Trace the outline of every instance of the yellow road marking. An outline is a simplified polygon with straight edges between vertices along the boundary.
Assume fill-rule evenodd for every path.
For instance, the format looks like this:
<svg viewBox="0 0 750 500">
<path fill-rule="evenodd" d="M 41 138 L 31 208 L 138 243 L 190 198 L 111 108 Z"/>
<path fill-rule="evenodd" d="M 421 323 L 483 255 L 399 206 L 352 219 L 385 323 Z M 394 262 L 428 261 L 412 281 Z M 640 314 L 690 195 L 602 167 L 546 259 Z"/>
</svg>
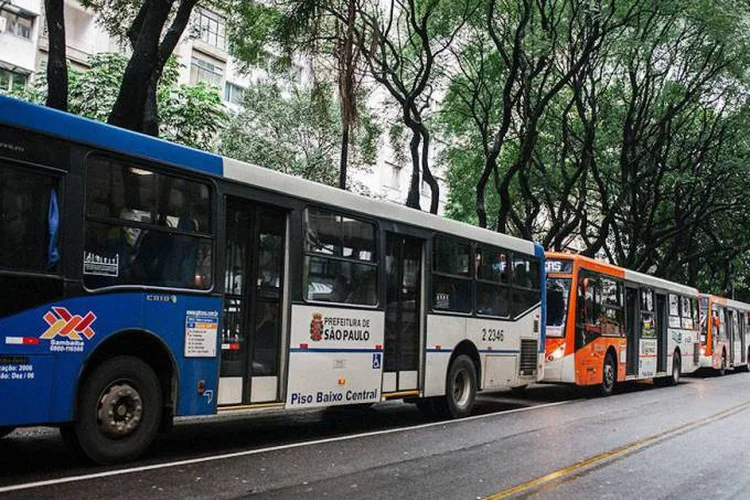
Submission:
<svg viewBox="0 0 750 500">
<path fill-rule="evenodd" d="M 495 500 L 504 499 L 539 487 L 543 485 L 567 476 L 598 463 L 606 461 L 630 452 L 667 439 L 673 436 L 703 425 L 732 415 L 750 407 L 750 401 L 743 403 L 693 422 L 681 425 L 677 427 L 645 438 L 637 441 L 591 457 L 565 468 L 560 469 L 551 473 L 485 497 L 483 500 Z"/>
</svg>

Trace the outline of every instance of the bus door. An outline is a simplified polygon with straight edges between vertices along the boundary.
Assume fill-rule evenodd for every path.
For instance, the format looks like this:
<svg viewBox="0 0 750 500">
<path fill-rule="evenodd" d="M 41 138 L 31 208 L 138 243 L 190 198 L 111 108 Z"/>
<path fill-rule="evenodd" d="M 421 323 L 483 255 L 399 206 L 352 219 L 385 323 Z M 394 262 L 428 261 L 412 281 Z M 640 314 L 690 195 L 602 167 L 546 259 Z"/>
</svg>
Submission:
<svg viewBox="0 0 750 500">
<path fill-rule="evenodd" d="M 667 353 L 668 339 L 668 303 L 666 294 L 656 293 L 656 314 L 657 318 L 656 322 L 657 332 L 657 361 L 656 372 L 666 372 L 668 352 Z"/>
<path fill-rule="evenodd" d="M 226 237 L 225 294 L 218 404 L 223 405 L 279 402 L 279 374 L 281 335 L 282 292 L 285 245 L 286 214 L 282 211 L 255 205 L 248 202 L 229 198 L 227 204 Z"/>
<path fill-rule="evenodd" d="M 626 366 L 626 375 L 636 375 L 638 353 L 639 339 L 640 313 L 638 305 L 638 289 L 626 286 L 626 326 L 627 346 L 626 351 L 627 355 Z"/>
<path fill-rule="evenodd" d="M 729 310 L 729 322 L 731 329 L 730 339 L 731 349 L 731 361 L 732 365 L 740 364 L 742 356 L 742 345 L 740 339 L 740 333 L 738 317 L 738 312 L 735 310 Z"/>
<path fill-rule="evenodd" d="M 654 290 L 643 287 L 640 291 L 640 323 L 638 328 L 640 335 L 639 334 L 637 369 L 638 378 L 649 378 L 655 376 L 656 370 L 657 340 L 656 316 L 655 311 L 656 307 Z"/>
<path fill-rule="evenodd" d="M 386 394 L 396 392 L 417 390 L 419 385 L 420 343 L 421 320 L 422 316 L 421 297 L 422 271 L 422 252 L 424 240 L 409 236 L 386 232 L 386 291 L 383 381 L 382 392 Z"/>
<path fill-rule="evenodd" d="M 747 355 L 746 336 L 746 315 L 743 311 L 742 313 L 738 313 L 739 337 L 740 349 L 740 355 L 741 363 L 748 363 Z"/>
</svg>

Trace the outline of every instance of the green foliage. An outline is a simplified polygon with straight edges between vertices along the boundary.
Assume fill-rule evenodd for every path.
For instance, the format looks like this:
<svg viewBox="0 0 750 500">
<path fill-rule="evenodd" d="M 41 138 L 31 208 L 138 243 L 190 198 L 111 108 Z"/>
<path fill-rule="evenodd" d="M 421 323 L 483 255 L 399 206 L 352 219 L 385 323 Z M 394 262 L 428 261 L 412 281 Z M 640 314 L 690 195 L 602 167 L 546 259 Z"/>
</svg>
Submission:
<svg viewBox="0 0 750 500">
<path fill-rule="evenodd" d="M 213 150 L 219 132 L 226 120 L 226 115 L 218 90 L 205 84 L 191 85 L 177 84 L 179 65 L 174 59 L 170 59 L 162 75 L 157 93 L 160 121 L 160 134 L 162 138 L 200 149 Z M 110 112 L 120 90 L 120 86 L 127 62 L 125 57 L 116 53 L 102 53 L 91 56 L 88 62 L 91 68 L 83 72 L 69 67 L 69 112 L 106 123 Z M 46 79 L 42 73 L 36 79 L 35 83 L 22 91 L 17 96 L 43 105 L 46 97 Z"/>
<path fill-rule="evenodd" d="M 339 131 L 338 110 L 329 99 L 322 98 L 326 90 L 289 87 L 279 83 L 262 81 L 248 88 L 245 93 L 244 109 L 233 117 L 222 137 L 219 151 L 224 155 L 258 165 L 330 185 L 335 185 L 338 177 Z"/>
</svg>

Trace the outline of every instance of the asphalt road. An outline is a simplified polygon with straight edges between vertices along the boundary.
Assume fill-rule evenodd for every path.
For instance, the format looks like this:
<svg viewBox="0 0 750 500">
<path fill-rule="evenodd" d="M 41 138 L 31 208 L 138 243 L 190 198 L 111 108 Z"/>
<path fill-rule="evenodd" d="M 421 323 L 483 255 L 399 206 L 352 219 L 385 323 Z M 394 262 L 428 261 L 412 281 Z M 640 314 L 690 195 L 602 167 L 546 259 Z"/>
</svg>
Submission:
<svg viewBox="0 0 750 500">
<path fill-rule="evenodd" d="M 530 387 L 523 399 L 506 392 L 482 396 L 477 406 L 477 416 L 459 421 L 431 421 L 421 417 L 412 405 L 391 402 L 368 410 L 307 411 L 289 414 L 227 415 L 207 422 L 196 419 L 181 421 L 171 434 L 160 436 L 147 457 L 126 467 L 94 467 L 78 462 L 66 451 L 55 430 L 39 428 L 21 430 L 0 441 L 0 498 L 123 498 L 431 498 L 536 497 L 547 498 L 750 498 L 750 373 L 716 378 L 688 378 L 675 388 L 655 388 L 648 383 L 623 386 L 614 397 L 602 399 L 580 399 L 563 386 Z"/>
</svg>

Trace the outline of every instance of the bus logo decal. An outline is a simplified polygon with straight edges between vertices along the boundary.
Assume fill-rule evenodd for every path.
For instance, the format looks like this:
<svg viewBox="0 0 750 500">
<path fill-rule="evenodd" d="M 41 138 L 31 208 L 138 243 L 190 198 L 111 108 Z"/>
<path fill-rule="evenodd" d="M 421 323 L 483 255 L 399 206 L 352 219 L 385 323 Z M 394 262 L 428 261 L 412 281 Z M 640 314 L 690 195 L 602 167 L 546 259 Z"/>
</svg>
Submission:
<svg viewBox="0 0 750 500">
<path fill-rule="evenodd" d="M 42 334 L 41 339 L 51 340 L 59 336 L 66 337 L 70 340 L 78 341 L 82 340 L 81 335 L 90 340 L 95 336 L 95 331 L 90 327 L 97 318 L 95 314 L 90 311 L 82 317 L 78 315 L 73 315 L 65 307 L 52 307 L 52 310 L 47 312 L 43 317 L 48 326 L 47 330 Z"/>
<path fill-rule="evenodd" d="M 323 326 L 323 317 L 321 313 L 315 312 L 313 315 L 310 328 L 310 339 L 316 342 L 322 340 Z"/>
</svg>

